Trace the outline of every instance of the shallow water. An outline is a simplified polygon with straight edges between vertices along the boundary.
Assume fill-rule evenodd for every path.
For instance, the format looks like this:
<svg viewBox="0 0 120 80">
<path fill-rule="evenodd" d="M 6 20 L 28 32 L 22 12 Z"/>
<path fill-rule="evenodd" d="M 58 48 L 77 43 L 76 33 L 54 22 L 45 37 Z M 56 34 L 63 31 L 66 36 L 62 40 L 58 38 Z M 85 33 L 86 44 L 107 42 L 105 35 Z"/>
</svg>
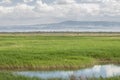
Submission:
<svg viewBox="0 0 120 80">
<path fill-rule="evenodd" d="M 74 76 L 76 79 L 79 78 L 98 78 L 100 77 L 107 78 L 116 76 L 120 76 L 120 66 L 114 65 L 95 65 L 94 67 L 90 68 L 82 69 L 74 71 L 28 71 L 14 72 L 14 74 L 20 75 L 28 77 L 35 77 L 43 79 L 51 79 L 55 78 L 68 79 L 68 80 L 72 77 Z"/>
</svg>

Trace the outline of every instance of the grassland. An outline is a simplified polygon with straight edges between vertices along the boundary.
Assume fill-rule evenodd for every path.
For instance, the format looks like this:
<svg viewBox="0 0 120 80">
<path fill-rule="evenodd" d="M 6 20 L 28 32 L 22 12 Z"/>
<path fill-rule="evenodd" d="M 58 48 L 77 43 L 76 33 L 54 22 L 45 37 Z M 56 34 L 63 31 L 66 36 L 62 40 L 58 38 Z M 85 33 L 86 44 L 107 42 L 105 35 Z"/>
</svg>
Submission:
<svg viewBox="0 0 120 80">
<path fill-rule="evenodd" d="M 31 78 L 22 76 L 18 76 L 11 74 L 13 73 L 7 72 L 0 72 L 0 80 L 41 80 L 36 78 Z"/>
<path fill-rule="evenodd" d="M 30 34 L 0 34 L 0 70 L 41 70 L 61 69 L 75 69 L 90 66 L 95 64 L 104 63 L 120 63 L 120 37 L 117 32 L 117 35 L 109 35 L 105 36 L 105 34 L 101 36 L 97 35 L 95 36 L 81 35 L 81 36 L 77 34 L 67 35 L 66 36 L 64 35 L 66 34 L 57 36 L 57 35 L 52 36 L 48 35 Z"/>
<path fill-rule="evenodd" d="M 0 71 L 3 70 L 43 70 L 62 69 L 74 69 L 86 67 L 91 66 L 95 64 L 111 63 L 116 64 L 120 64 L 120 33 L 79 33 L 54 33 L 51 34 L 47 33 L 15 33 L 11 34 L 5 33 L 1 33 L 0 36 Z M 40 80 L 36 78 L 28 78 L 21 76 L 17 76 L 13 75 L 10 73 L 0 72 L 0 80 Z M 119 80 L 120 78 L 120 77 L 114 77 L 116 78 L 102 79 L 91 79 L 94 80 Z"/>
</svg>

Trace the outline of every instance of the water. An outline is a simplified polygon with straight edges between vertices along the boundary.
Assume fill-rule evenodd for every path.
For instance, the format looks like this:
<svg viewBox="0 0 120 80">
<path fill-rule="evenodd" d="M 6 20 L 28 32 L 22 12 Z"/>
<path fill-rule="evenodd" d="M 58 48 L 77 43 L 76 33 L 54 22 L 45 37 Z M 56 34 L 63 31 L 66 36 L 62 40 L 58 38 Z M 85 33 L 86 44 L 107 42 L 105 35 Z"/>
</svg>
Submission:
<svg viewBox="0 0 120 80">
<path fill-rule="evenodd" d="M 95 65 L 94 67 L 85 69 L 82 69 L 74 71 L 28 71 L 14 72 L 15 74 L 24 76 L 29 77 L 35 77 L 43 79 L 51 79 L 55 78 L 68 79 L 69 80 L 73 75 L 76 79 L 79 78 L 97 78 L 101 77 L 106 78 L 117 76 L 120 76 L 120 66 L 112 65 Z"/>
</svg>

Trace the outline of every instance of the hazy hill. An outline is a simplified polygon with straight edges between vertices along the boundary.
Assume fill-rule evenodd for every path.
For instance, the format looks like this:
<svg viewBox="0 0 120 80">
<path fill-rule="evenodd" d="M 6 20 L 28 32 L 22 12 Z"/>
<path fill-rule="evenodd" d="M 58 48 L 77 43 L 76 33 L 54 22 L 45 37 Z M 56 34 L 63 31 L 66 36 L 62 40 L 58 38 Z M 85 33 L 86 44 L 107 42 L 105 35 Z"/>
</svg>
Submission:
<svg viewBox="0 0 120 80">
<path fill-rule="evenodd" d="M 72 31 L 77 32 L 81 31 L 84 32 L 82 31 L 101 32 L 99 31 L 105 32 L 103 31 L 108 32 L 120 32 L 120 22 L 115 22 L 99 21 L 67 21 L 58 23 L 46 24 L 42 24 L 32 25 L 28 25 L 14 26 L 16 25 L 12 26 L 0 26 L 0 32 L 22 32 L 37 31 L 50 31 L 48 32 L 53 31 Z"/>
</svg>

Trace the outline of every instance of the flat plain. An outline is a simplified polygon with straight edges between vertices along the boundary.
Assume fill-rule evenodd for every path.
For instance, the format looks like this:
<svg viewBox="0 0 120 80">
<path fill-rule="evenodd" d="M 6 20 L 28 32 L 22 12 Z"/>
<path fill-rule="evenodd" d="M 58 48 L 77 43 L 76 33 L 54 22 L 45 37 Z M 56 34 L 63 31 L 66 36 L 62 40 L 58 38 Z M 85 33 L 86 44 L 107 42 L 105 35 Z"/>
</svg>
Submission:
<svg viewBox="0 0 120 80">
<path fill-rule="evenodd" d="M 64 69 L 74 69 L 83 68 L 95 65 L 96 64 L 108 64 L 106 63 L 113 64 L 120 64 L 120 33 L 54 33 L 28 33 L 1 33 L 0 36 L 0 70 L 45 70 Z"/>
</svg>

